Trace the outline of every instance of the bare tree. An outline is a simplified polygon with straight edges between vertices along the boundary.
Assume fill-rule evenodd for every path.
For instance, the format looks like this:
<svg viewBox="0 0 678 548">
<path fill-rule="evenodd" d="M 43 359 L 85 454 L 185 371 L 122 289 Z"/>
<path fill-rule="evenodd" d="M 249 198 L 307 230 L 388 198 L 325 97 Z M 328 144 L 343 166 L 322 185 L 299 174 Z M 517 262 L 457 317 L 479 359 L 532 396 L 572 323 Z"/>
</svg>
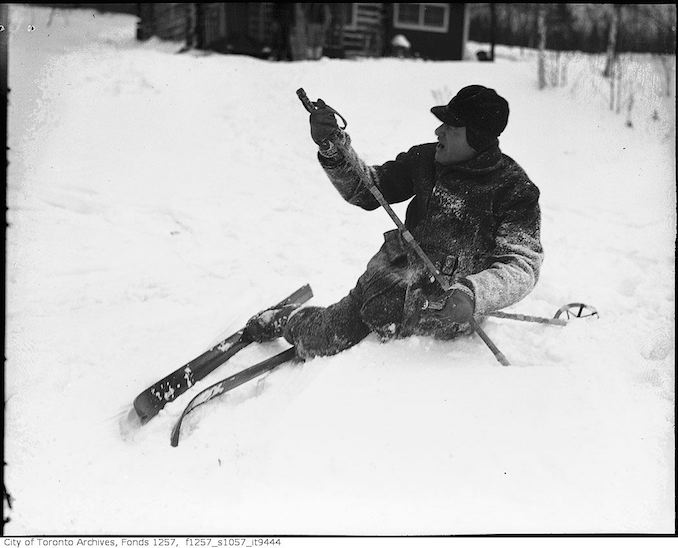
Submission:
<svg viewBox="0 0 678 548">
<path fill-rule="evenodd" d="M 617 93 L 616 102 L 616 112 L 618 115 L 621 111 L 622 95 L 622 73 L 624 68 L 621 60 L 617 58 L 615 73 L 616 71 L 616 95 Z"/>
<path fill-rule="evenodd" d="M 491 29 L 490 33 L 491 37 L 491 46 L 490 57 L 491 61 L 495 61 L 495 54 L 496 32 L 496 10 L 495 3 L 490 3 L 491 23 Z"/>
<path fill-rule="evenodd" d="M 542 3 L 540 3 L 538 9 L 537 25 L 538 37 L 538 77 L 539 89 L 546 87 L 546 50 L 545 52 L 546 44 L 547 27 L 546 22 L 546 6 Z"/>
<path fill-rule="evenodd" d="M 614 66 L 616 56 L 617 44 L 617 39 L 621 10 L 621 4 L 614 4 L 610 12 L 610 21 L 607 46 L 607 52 L 606 65 L 604 71 L 603 76 L 607 78 L 613 76 Z"/>
<path fill-rule="evenodd" d="M 617 73 L 620 69 L 617 58 L 617 47 L 619 24 L 621 13 L 621 4 L 614 4 L 610 12 L 610 23 L 608 37 L 606 64 L 603 74 L 604 77 L 609 78 L 610 84 L 610 110 L 614 110 L 615 100 L 615 86 L 619 87 L 621 83 Z"/>
</svg>

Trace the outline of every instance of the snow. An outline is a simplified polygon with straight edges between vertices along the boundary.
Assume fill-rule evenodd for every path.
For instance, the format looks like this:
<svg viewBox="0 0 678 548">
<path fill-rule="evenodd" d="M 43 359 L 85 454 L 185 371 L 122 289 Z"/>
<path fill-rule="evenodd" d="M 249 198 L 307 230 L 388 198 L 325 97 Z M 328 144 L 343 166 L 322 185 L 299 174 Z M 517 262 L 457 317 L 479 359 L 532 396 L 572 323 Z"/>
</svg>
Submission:
<svg viewBox="0 0 678 548">
<path fill-rule="evenodd" d="M 667 533 L 674 532 L 675 238 L 676 230 L 674 86 L 665 97 L 655 58 L 636 56 L 639 78 L 630 127 L 607 107 L 601 56 L 571 56 L 568 85 L 537 90 L 535 54 L 499 47 L 496 63 L 462 63 L 391 59 L 276 63 L 234 55 L 177 54 L 179 43 L 135 42 L 135 17 L 90 12 L 10 5 L 8 222 L 7 253 L 5 484 L 13 499 L 5 534 L 316 534 Z M 286 347 L 283 341 L 247 348 L 139 429 L 124 420 L 137 393 L 236 329 L 250 316 L 309 281 L 319 305 L 334 303 L 352 287 L 392 222 L 382 210 L 368 213 L 343 202 L 320 169 L 296 89 L 303 86 L 311 98 L 322 97 L 346 117 L 355 148 L 368 162 L 380 163 L 415 144 L 432 141 L 436 122 L 428 111 L 436 97 L 473 82 L 493 86 L 511 103 L 511 117 L 501 147 L 523 166 L 542 191 L 544 267 L 536 290 L 510 311 L 551 317 L 560 305 L 578 300 L 597 306 L 601 319 L 573 321 L 563 328 L 489 318 L 485 331 L 514 365 L 502 368 L 477 336 L 446 343 L 418 337 L 382 344 L 373 336 L 339 356 L 286 365 L 197 409 L 186 420 L 178 448 L 169 447 L 170 429 L 196 391 Z"/>
</svg>

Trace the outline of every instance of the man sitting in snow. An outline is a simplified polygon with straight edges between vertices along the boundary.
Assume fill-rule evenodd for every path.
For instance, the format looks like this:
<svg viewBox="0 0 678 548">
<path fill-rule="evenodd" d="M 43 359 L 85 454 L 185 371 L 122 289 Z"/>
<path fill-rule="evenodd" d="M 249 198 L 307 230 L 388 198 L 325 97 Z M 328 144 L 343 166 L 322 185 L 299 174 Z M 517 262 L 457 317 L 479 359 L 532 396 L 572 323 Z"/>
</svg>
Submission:
<svg viewBox="0 0 678 548">
<path fill-rule="evenodd" d="M 479 85 L 464 87 L 446 106 L 435 106 L 430 111 L 443 123 L 434 131 L 439 142 L 419 145 L 380 166 L 367 166 L 352 149 L 350 136 L 339 128 L 332 110 L 320 99 L 310 116 L 311 136 L 319 146 L 318 159 L 332 183 L 347 202 L 368 211 L 380 206 L 364 182 L 373 181 L 390 204 L 410 199 L 404 224 L 439 270 L 453 285 L 446 293 L 431 277 L 418 257 L 403 240 L 398 229 L 387 232 L 382 246 L 348 295 L 330 307 L 306 307 L 295 311 L 292 306 L 265 311 L 248 321 L 247 330 L 255 341 L 264 341 L 283 336 L 293 345 L 301 358 L 332 355 L 351 347 L 373 332 L 383 341 L 415 334 L 447 339 L 470 332 L 469 319 L 512 305 L 526 296 L 536 284 L 543 257 L 540 235 L 539 191 L 519 165 L 499 149 L 498 138 L 508 123 L 509 104 L 493 90 Z"/>
</svg>

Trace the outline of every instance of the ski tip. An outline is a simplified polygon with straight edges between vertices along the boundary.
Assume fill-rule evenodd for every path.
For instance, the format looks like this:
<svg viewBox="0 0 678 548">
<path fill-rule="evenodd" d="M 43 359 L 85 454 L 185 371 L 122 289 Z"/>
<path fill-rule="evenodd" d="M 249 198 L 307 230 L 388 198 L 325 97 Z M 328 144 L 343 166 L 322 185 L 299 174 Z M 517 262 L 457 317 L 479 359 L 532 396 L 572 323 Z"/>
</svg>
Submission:
<svg viewBox="0 0 678 548">
<path fill-rule="evenodd" d="M 184 410 L 184 411 L 179 418 L 172 429 L 170 437 L 170 445 L 173 447 L 177 447 L 179 443 L 181 428 L 183 420 L 187 413 L 188 408 Z M 189 405 L 190 408 L 190 402 Z"/>
<path fill-rule="evenodd" d="M 149 403 L 148 398 L 145 392 L 136 397 L 133 403 L 133 408 L 137 415 L 142 425 L 143 425 L 150 421 L 153 417 L 157 415 L 162 407 L 155 406 Z"/>
</svg>

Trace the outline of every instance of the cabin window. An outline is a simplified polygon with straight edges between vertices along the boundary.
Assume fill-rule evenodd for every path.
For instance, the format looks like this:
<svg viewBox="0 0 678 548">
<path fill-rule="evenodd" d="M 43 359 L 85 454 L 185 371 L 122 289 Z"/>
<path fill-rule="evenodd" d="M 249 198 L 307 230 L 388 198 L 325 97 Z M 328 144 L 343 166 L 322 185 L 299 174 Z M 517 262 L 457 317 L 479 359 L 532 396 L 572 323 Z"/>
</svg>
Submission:
<svg viewBox="0 0 678 548">
<path fill-rule="evenodd" d="M 449 4 L 437 3 L 395 3 L 394 6 L 393 24 L 394 28 L 417 30 L 446 33 L 449 28 Z"/>
</svg>

